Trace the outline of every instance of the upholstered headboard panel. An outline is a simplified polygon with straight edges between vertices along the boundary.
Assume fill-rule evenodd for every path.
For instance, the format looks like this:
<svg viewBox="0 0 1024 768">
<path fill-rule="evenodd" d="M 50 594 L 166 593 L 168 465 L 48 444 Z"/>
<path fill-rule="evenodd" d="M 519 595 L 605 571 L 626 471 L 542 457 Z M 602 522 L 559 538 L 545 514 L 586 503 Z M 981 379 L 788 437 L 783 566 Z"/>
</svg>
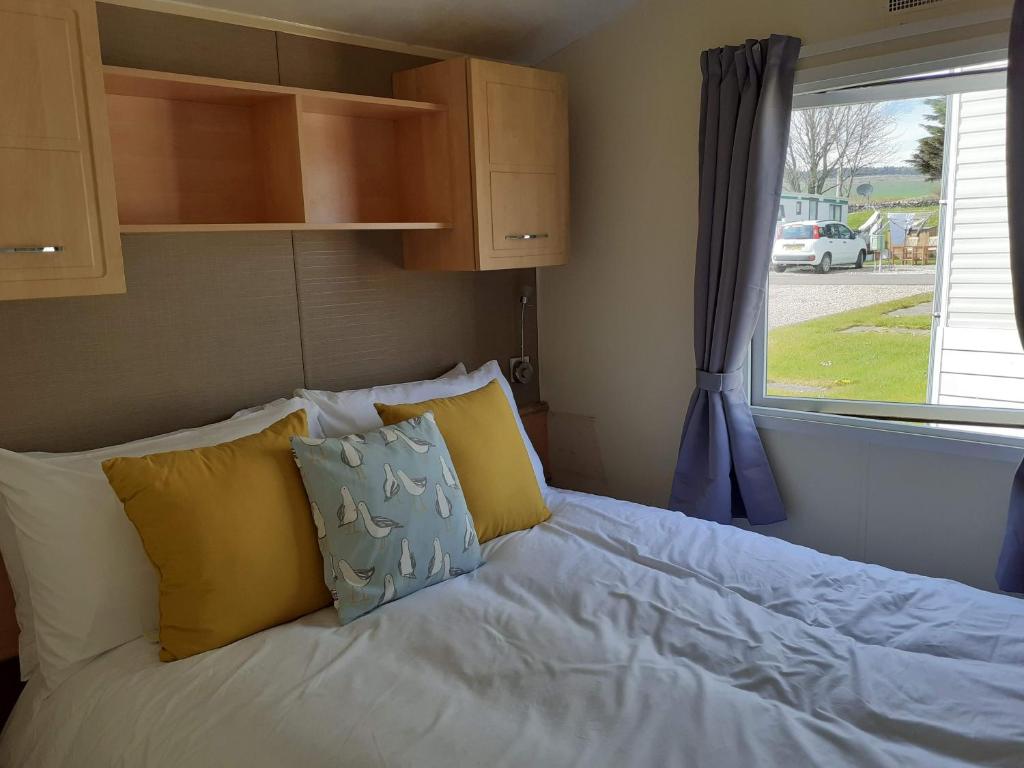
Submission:
<svg viewBox="0 0 1024 768">
<path fill-rule="evenodd" d="M 129 292 L 123 295 L 54 300 L 12 302 L 0 306 L 0 402 L 4 413 L 0 425 L 0 447 L 15 450 L 69 451 L 107 445 L 222 418 L 243 405 L 268 401 L 304 383 L 291 239 L 288 233 L 238 235 L 207 234 L 130 236 L 123 238 Z"/>
<path fill-rule="evenodd" d="M 289 394 L 295 387 L 342 388 L 435 376 L 460 359 L 471 365 L 518 354 L 517 299 L 521 286 L 535 283 L 533 270 L 459 274 L 406 272 L 400 268 L 401 234 L 392 232 L 332 233 L 271 232 L 123 236 L 128 291 L 126 295 L 0 303 L 0 449 L 66 451 L 102 446 L 226 418 L 237 409 Z M 424 63 L 416 57 L 121 7 L 99 6 L 103 59 L 114 64 L 388 95 L 390 71 Z M 16 632 L 5 573 L 0 570 L 0 659 L 16 653 Z M 535 314 L 528 313 L 527 352 L 536 357 Z M 537 399 L 537 382 L 514 390 L 522 403 Z"/>
<path fill-rule="evenodd" d="M 295 233 L 285 233 L 140 235 L 123 237 L 128 287 L 124 295 L 0 303 L 0 447 L 12 450 L 70 451 L 102 446 L 225 418 L 237 409 L 286 395 L 296 387 L 340 389 L 433 376 L 459 359 L 471 365 L 517 353 L 516 301 L 521 285 L 534 283 L 533 271 L 469 274 L 407 272 L 400 267 L 401 241 L 397 233 L 324 233 Z M 536 399 L 536 384 L 516 392 L 522 401 Z M 535 333 L 530 333 L 529 346 L 535 352 Z"/>
<path fill-rule="evenodd" d="M 534 285 L 535 275 L 532 270 L 480 273 L 425 273 L 401 269 L 401 238 L 398 233 L 376 232 L 357 233 L 315 232 L 295 234 L 295 254 L 306 383 L 310 388 L 343 389 L 425 377 L 459 359 L 471 366 L 517 354 L 517 296 L 522 285 Z M 535 400 L 536 383 L 529 387 L 517 387 L 519 400 Z M 531 332 L 530 347 L 535 345 L 536 334 Z"/>
</svg>

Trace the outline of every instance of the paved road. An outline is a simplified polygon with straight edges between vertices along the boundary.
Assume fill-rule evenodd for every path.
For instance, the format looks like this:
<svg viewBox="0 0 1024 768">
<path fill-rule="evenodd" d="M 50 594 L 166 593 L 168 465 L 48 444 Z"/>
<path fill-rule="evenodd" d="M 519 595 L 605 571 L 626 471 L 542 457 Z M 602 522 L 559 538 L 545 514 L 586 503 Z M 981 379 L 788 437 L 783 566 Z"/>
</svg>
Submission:
<svg viewBox="0 0 1024 768">
<path fill-rule="evenodd" d="M 874 272 L 869 266 L 861 270 L 837 269 L 825 276 L 809 271 L 790 271 L 770 274 L 768 300 L 768 325 L 770 329 L 878 303 L 890 301 L 933 290 L 935 276 L 934 267 L 897 267 L 895 271 Z"/>
<path fill-rule="evenodd" d="M 838 268 L 827 274 L 818 274 L 807 268 L 802 268 L 798 271 L 788 270 L 784 273 L 770 272 L 769 285 L 922 285 L 933 286 L 935 278 L 935 267 L 896 267 L 894 271 L 890 268 L 876 273 L 869 265 L 860 270 Z"/>
</svg>

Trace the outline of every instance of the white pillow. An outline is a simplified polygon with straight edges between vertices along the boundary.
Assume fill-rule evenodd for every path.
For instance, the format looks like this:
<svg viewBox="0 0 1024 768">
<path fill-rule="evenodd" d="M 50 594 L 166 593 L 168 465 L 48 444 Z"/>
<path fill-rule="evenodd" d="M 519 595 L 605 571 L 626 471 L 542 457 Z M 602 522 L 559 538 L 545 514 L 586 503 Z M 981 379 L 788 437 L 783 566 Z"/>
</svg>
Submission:
<svg viewBox="0 0 1024 768">
<path fill-rule="evenodd" d="M 435 379 L 380 386 L 358 390 L 334 391 L 296 389 L 293 396 L 308 400 L 316 407 L 323 437 L 340 437 L 383 426 L 374 407 L 374 403 L 398 404 L 425 400 L 445 395 L 439 387 L 466 375 L 465 365 L 460 362 L 445 374 Z M 443 394 L 431 394 L 437 391 Z"/>
<path fill-rule="evenodd" d="M 233 414 L 229 419 L 234 420 L 262 412 L 268 409 L 274 409 L 291 402 L 300 401 L 307 414 L 309 436 L 313 438 L 319 438 L 323 436 L 319 421 L 319 411 L 314 402 L 298 397 L 279 398 L 266 404 L 251 407 L 240 410 Z"/>
<path fill-rule="evenodd" d="M 324 437 L 338 437 L 384 426 L 372 404 L 378 402 L 390 405 L 421 402 L 430 399 L 457 396 L 480 388 L 495 380 L 499 382 L 511 408 L 542 492 L 547 487 L 541 462 L 525 430 L 510 386 L 497 362 L 493 360 L 470 373 L 452 371 L 438 379 L 368 389 L 334 392 L 299 389 L 295 391 L 295 395 L 313 402 L 318 410 Z"/>
<path fill-rule="evenodd" d="M 17 580 L 27 584 L 28 602 L 19 603 L 23 620 L 33 626 L 39 670 L 47 686 L 52 689 L 92 657 L 150 632 L 158 626 L 158 578 L 132 525 L 102 472 L 101 461 L 118 456 L 136 456 L 215 445 L 258 432 L 290 413 L 308 406 L 304 401 L 292 398 L 249 416 L 117 446 L 72 454 L 21 454 L 0 450 L 0 489 L 15 536 L 16 548 L 0 534 L 0 546 L 9 574 L 16 574 L 12 563 L 22 562 L 24 577 L 12 575 L 12 588 Z"/>
<path fill-rule="evenodd" d="M 15 612 L 20 631 L 18 640 L 20 675 L 22 681 L 27 681 L 38 665 L 34 624 L 31 619 L 32 609 L 25 571 L 17 541 L 14 527 L 8 515 L 4 499 L 0 495 L 0 547 L 15 599 Z M 269 408 L 277 409 L 288 405 L 290 399 L 279 398 L 266 404 L 241 410 L 232 415 L 232 420 L 263 411 Z M 304 401 L 303 405 L 308 415 L 310 437 L 322 437 L 316 407 L 310 401 Z M 66 458 L 83 455 L 83 453 L 53 454 L 43 453 L 30 453 L 26 455 L 42 458 Z M 465 373 L 465 366 L 460 362 L 448 375 Z M 130 451 L 133 444 L 128 444 L 124 448 Z M 166 435 L 158 439 L 163 439 L 172 435 Z"/>
</svg>

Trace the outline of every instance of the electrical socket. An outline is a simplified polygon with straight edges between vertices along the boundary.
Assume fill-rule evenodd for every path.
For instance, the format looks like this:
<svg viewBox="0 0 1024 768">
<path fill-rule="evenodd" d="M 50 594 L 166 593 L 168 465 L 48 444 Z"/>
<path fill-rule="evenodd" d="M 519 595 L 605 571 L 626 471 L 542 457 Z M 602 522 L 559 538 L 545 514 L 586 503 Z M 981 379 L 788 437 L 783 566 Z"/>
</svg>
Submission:
<svg viewBox="0 0 1024 768">
<path fill-rule="evenodd" d="M 532 377 L 533 373 L 530 356 L 509 358 L 509 378 L 512 383 L 528 383 Z M 525 379 L 523 375 L 525 372 Z"/>
</svg>

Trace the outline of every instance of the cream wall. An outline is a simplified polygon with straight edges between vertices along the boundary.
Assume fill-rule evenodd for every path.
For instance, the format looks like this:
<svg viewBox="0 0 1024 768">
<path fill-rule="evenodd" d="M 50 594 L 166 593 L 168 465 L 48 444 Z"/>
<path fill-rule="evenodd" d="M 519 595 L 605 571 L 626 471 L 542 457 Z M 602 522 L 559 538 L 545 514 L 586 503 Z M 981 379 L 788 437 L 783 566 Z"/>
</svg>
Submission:
<svg viewBox="0 0 1024 768">
<path fill-rule="evenodd" d="M 667 501 L 684 412 L 694 382 L 692 340 L 692 289 L 697 202 L 696 182 L 700 84 L 699 53 L 706 48 L 779 32 L 799 36 L 807 46 L 892 27 L 885 0 L 806 1 L 802 0 L 642 0 L 620 18 L 556 55 L 542 65 L 568 74 L 571 109 L 573 256 L 569 266 L 539 271 L 540 357 L 543 362 L 542 395 L 552 406 L 552 460 L 556 477 L 573 486 L 661 506 Z M 814 436 L 815 453 L 807 454 L 808 437 L 787 431 L 765 435 L 769 453 L 781 479 L 792 522 L 770 531 L 831 552 L 991 587 L 991 561 L 1001 533 L 1012 463 L 1004 459 L 980 466 L 950 455 L 896 451 L 872 468 L 858 439 L 825 430 Z M 867 533 L 882 520 L 911 523 L 907 510 L 937 508 L 943 520 L 957 520 L 950 494 L 942 492 L 942 480 L 976 490 L 969 526 L 976 544 L 969 567 L 955 566 L 937 540 L 907 547 L 906 556 Z M 922 22 L 944 15 L 1008 10 L 1011 1 L 952 0 L 901 18 Z M 801 462 L 816 458 L 830 463 L 826 482 Z M 833 488 L 871 486 L 875 492 L 837 498 Z M 1006 19 L 988 23 L 985 31 L 1008 28 Z M 914 38 L 889 45 L 897 48 L 925 42 Z M 933 39 L 954 40 L 960 32 L 944 32 Z"/>
</svg>

